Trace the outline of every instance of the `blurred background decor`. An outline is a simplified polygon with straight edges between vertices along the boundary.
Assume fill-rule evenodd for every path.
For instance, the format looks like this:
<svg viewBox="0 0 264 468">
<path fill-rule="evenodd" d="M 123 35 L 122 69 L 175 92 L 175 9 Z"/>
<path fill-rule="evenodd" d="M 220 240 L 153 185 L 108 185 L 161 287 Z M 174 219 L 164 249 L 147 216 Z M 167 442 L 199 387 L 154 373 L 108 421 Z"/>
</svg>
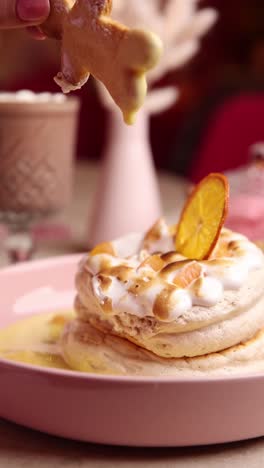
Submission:
<svg viewBox="0 0 264 468">
<path fill-rule="evenodd" d="M 222 171 L 230 173 L 248 165 L 250 161 L 250 149 L 255 143 L 264 141 L 263 107 L 264 85 L 264 3 L 259 0 L 202 0 L 195 3 L 196 12 L 208 8 L 215 8 L 218 13 L 218 19 L 212 29 L 198 40 L 201 46 L 194 56 L 177 68 L 171 68 L 157 80 L 151 79 L 151 93 L 169 88 L 171 95 L 170 105 L 164 103 L 163 111 L 148 112 L 150 143 L 155 165 L 159 172 L 164 170 L 172 176 L 179 175 L 190 181 L 196 181 L 210 171 Z M 35 42 L 23 31 L 1 31 L 0 36 L 0 86 L 2 91 L 12 91 L 20 89 L 30 89 L 34 91 L 59 91 L 52 78 L 58 69 L 59 53 L 56 42 L 51 41 Z M 92 79 L 78 94 L 82 103 L 77 152 L 78 159 L 83 161 L 84 167 L 94 176 L 89 164 L 99 161 L 105 153 L 108 135 L 111 131 L 109 124 L 111 112 L 94 83 Z M 121 14 L 123 1 L 115 0 L 115 14 Z M 176 198 L 169 201 L 171 207 L 177 204 Z M 126 2 L 130 9 L 133 7 L 132 2 Z"/>
<path fill-rule="evenodd" d="M 229 179 L 231 188 L 229 212 L 226 225 L 231 229 L 242 233 L 254 241 L 259 241 L 264 239 L 264 142 L 258 142 L 250 147 L 249 154 L 249 162 L 235 170 L 226 173 Z"/>
<path fill-rule="evenodd" d="M 148 82 L 149 90 L 145 104 L 139 113 L 136 123 L 133 127 L 125 127 L 121 120 L 119 111 L 110 96 L 101 84 L 97 83 L 102 102 L 108 111 L 108 127 L 107 138 L 103 156 L 102 171 L 94 206 L 89 241 L 92 245 L 110 238 L 114 238 L 133 231 L 144 231 L 156 221 L 161 215 L 162 211 L 149 139 L 149 123 L 151 115 L 162 113 L 176 102 L 178 95 L 177 87 L 159 84 L 160 80 L 171 71 L 181 67 L 196 54 L 200 46 L 200 39 L 215 22 L 217 15 L 215 10 L 208 8 L 197 10 L 197 0 L 137 0 L 129 3 L 125 0 L 116 0 L 113 4 L 113 18 L 131 27 L 146 28 L 154 32 L 162 39 L 164 50 L 162 57 L 158 65 L 148 73 Z"/>
<path fill-rule="evenodd" d="M 208 131 L 208 124 L 214 120 L 214 113 L 225 101 L 227 96 L 232 96 L 248 90 L 256 92 L 259 96 L 263 95 L 264 77 L 264 4 L 259 0 L 202 0 L 196 2 L 196 8 L 215 7 L 218 12 L 218 19 L 215 25 L 201 40 L 201 47 L 194 57 L 183 66 L 164 75 L 157 85 L 174 87 L 179 90 L 178 100 L 163 112 L 152 114 L 150 129 L 151 145 L 156 166 L 165 169 L 197 179 L 196 172 L 198 168 L 198 155 L 202 140 L 206 142 Z M 57 70 L 59 59 L 58 43 L 51 40 L 35 42 L 24 31 L 1 31 L 0 36 L 0 86 L 3 91 L 23 89 L 31 89 L 35 91 L 59 91 L 52 78 Z M 92 80 L 79 94 L 82 104 L 81 122 L 78 138 L 78 157 L 88 160 L 99 160 L 104 149 L 107 125 L 107 114 Z M 225 159 L 223 170 L 227 170 L 244 163 L 248 160 L 248 146 L 264 139 L 257 132 L 252 136 L 240 156 L 234 155 L 234 149 L 239 155 L 239 148 L 234 145 L 228 152 L 229 157 Z M 211 161 L 210 169 L 214 170 L 215 156 Z"/>
<path fill-rule="evenodd" d="M 263 140 L 263 130 L 258 119 L 254 119 L 257 126 L 251 136 L 237 131 L 233 133 L 233 142 L 232 147 L 225 148 L 224 155 L 221 147 L 217 155 L 210 157 L 210 166 L 202 168 L 204 159 L 199 157 L 202 142 L 206 142 L 210 125 L 214 122 L 216 113 L 226 101 L 227 97 L 236 96 L 246 91 L 256 93 L 258 97 L 263 96 L 264 80 L 264 3 L 259 0 L 202 0 L 196 2 L 197 11 L 206 7 L 215 8 L 218 12 L 218 19 L 214 26 L 201 40 L 201 47 L 194 57 L 179 68 L 170 70 L 156 85 L 164 87 L 168 86 L 178 88 L 178 100 L 162 112 L 152 114 L 150 122 L 150 138 L 155 164 L 159 169 L 164 169 L 196 180 L 201 177 L 201 170 L 204 174 L 211 170 L 216 170 L 216 164 L 220 167 L 217 160 L 224 158 L 221 168 L 225 171 L 243 164 L 248 161 L 248 149 L 250 145 Z M 30 89 L 34 91 L 59 91 L 52 78 L 57 71 L 59 59 L 58 43 L 51 40 L 35 42 L 24 31 L 0 31 L 0 86 L 3 91 L 12 91 L 20 89 Z M 81 118 L 78 139 L 78 157 L 87 160 L 98 161 L 104 150 L 107 131 L 107 114 L 99 96 L 94 82 L 91 80 L 78 94 L 82 102 Z M 241 149 L 239 142 L 241 137 L 247 140 Z"/>
<path fill-rule="evenodd" d="M 264 54 L 264 25 L 262 20 L 264 13 L 264 4 L 258 0 L 249 1 L 245 0 L 213 0 L 205 3 L 217 7 L 219 14 L 219 19 L 215 26 L 205 40 L 199 56 L 175 79 L 180 80 L 181 98 L 178 104 L 178 122 L 175 126 L 175 135 L 174 142 L 170 147 L 167 161 L 169 169 L 197 181 L 209 172 L 235 170 L 249 161 L 249 147 L 255 143 L 263 140 L 264 130 L 263 126 Z"/>
</svg>

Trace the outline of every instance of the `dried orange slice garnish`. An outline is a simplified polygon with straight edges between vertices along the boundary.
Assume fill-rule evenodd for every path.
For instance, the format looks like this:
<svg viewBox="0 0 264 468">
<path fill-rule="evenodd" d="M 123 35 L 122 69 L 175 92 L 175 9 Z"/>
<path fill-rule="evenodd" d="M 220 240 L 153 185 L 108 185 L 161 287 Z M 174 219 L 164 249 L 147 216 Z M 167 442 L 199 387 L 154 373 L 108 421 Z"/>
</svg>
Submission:
<svg viewBox="0 0 264 468">
<path fill-rule="evenodd" d="M 94 247 L 90 252 L 90 256 L 94 256 L 100 254 L 109 254 L 114 256 L 115 255 L 115 251 L 111 242 L 102 242 Z"/>
<path fill-rule="evenodd" d="M 187 201 L 183 209 L 178 226 L 176 237 L 176 250 L 187 258 L 199 260 L 206 259 L 210 256 L 216 244 L 227 215 L 229 194 L 229 184 L 227 179 L 223 174 L 213 173 L 203 179 L 194 189 Z"/>
</svg>

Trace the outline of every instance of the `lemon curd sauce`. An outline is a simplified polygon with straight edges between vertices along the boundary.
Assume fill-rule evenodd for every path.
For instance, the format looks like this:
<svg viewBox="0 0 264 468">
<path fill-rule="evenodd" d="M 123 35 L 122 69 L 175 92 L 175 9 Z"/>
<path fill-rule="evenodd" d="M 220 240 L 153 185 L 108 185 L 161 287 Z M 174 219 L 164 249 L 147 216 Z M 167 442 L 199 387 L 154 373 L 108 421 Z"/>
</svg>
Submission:
<svg viewBox="0 0 264 468">
<path fill-rule="evenodd" d="M 0 358 L 4 358 L 13 361 L 44 367 L 64 369 L 70 369 L 63 359 L 58 342 L 65 325 L 69 321 L 75 316 L 73 311 L 35 315 L 21 320 L 8 326 L 0 331 Z"/>
</svg>

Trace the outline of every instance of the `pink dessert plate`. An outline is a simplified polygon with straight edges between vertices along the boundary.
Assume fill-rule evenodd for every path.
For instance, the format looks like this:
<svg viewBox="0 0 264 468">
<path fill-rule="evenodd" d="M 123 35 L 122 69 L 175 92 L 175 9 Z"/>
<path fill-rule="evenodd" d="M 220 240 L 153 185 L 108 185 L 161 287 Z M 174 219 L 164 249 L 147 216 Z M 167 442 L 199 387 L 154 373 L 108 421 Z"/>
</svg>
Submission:
<svg viewBox="0 0 264 468">
<path fill-rule="evenodd" d="M 264 375 L 221 378 L 184 379 L 180 378 L 154 378 L 106 376 L 69 371 L 43 368 L 0 359 L 0 417 L 4 418 L 22 425 L 58 436 L 97 443 L 136 446 L 184 446 L 219 443 L 246 439 L 264 435 Z M 71 307 L 74 293 L 74 276 L 80 256 L 67 256 L 22 264 L 4 269 L 0 271 L 1 294 L 0 299 L 0 329 L 16 321 L 22 316 L 53 310 L 59 308 Z"/>
</svg>

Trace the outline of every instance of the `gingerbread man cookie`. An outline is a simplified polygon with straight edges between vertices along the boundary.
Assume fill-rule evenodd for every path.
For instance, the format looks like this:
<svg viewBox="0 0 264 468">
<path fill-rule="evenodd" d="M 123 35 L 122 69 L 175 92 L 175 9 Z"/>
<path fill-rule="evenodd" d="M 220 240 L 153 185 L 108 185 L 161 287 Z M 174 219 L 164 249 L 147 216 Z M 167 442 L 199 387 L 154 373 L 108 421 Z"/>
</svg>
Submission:
<svg viewBox="0 0 264 468">
<path fill-rule="evenodd" d="M 51 14 L 47 21 L 43 24 L 42 29 L 48 36 L 62 39 L 62 56 L 61 71 L 55 78 L 56 83 L 61 87 L 64 93 L 81 88 L 86 82 L 91 74 L 103 83 L 116 103 L 123 113 L 125 122 L 129 124 L 133 123 L 137 111 L 143 104 L 147 89 L 145 73 L 158 62 L 162 49 L 161 42 L 157 36 L 145 30 L 130 29 L 110 18 L 112 0 L 51 0 Z"/>
<path fill-rule="evenodd" d="M 50 14 L 48 18 L 45 23 L 41 27 L 41 28 L 45 34 L 49 37 L 61 40 L 63 35 L 63 24 L 66 18 L 74 4 L 76 0 L 51 0 L 50 4 L 51 4 Z"/>
</svg>

